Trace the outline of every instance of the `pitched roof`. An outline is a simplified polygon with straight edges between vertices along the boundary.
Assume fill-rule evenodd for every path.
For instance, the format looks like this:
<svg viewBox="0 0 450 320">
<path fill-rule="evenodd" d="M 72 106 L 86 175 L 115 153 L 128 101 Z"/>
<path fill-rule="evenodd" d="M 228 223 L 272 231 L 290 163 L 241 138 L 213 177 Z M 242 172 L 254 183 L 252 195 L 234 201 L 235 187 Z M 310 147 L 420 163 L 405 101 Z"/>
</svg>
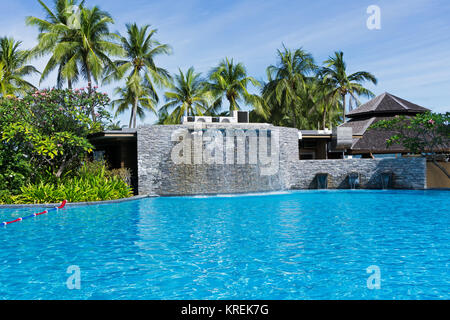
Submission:
<svg viewBox="0 0 450 320">
<path fill-rule="evenodd" d="M 342 127 L 351 127 L 352 129 L 352 134 L 355 136 L 359 136 L 364 134 L 365 132 L 374 121 L 377 117 L 370 117 L 372 118 L 357 119 L 353 119 L 339 126 Z"/>
<path fill-rule="evenodd" d="M 377 129 L 369 129 L 370 125 L 374 124 L 382 120 L 394 119 L 392 116 L 381 116 L 379 117 L 373 117 L 366 119 L 353 119 L 340 126 L 345 127 L 352 127 L 353 131 L 353 143 L 350 149 L 351 153 L 365 153 L 369 152 L 376 153 L 402 153 L 409 152 L 409 150 L 398 144 L 394 144 L 389 147 L 386 146 L 386 140 L 392 137 L 397 132 Z M 448 152 L 450 149 L 450 144 L 446 142 L 439 146 L 436 146 L 443 152 Z M 406 116 L 407 120 L 413 116 Z M 356 136 L 363 136 L 359 138 Z"/>
<path fill-rule="evenodd" d="M 388 93 L 383 93 L 368 102 L 353 110 L 346 115 L 350 118 L 356 118 L 362 116 L 374 115 L 381 114 L 413 114 L 426 112 L 430 110 L 400 98 Z"/>
</svg>

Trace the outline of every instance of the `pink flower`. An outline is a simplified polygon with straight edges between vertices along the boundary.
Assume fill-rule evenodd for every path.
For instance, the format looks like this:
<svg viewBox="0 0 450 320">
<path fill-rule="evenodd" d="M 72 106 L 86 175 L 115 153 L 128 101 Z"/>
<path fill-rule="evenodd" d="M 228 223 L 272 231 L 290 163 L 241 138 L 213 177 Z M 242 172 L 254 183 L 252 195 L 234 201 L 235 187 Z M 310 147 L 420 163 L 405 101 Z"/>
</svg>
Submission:
<svg viewBox="0 0 450 320">
<path fill-rule="evenodd" d="M 429 124 L 434 125 L 435 123 L 436 122 L 432 119 L 431 118 L 428 122 Z"/>
</svg>

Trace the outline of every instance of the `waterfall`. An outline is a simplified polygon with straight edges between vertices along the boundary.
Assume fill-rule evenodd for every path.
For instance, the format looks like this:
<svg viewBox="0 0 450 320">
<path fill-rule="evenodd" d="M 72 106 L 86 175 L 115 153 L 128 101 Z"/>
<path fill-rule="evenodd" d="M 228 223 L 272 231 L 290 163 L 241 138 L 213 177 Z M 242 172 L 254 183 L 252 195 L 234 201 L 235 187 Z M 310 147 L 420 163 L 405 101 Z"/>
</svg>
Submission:
<svg viewBox="0 0 450 320">
<path fill-rule="evenodd" d="M 392 172 L 383 172 L 385 173 L 381 173 L 381 185 L 383 190 L 389 189 L 392 185 Z"/>
<path fill-rule="evenodd" d="M 328 174 L 317 174 L 316 177 L 317 185 L 317 189 L 328 189 Z"/>
<path fill-rule="evenodd" d="M 351 190 L 352 189 L 356 189 L 356 187 L 359 183 L 359 174 L 357 173 L 351 173 L 353 174 L 349 174 L 348 179 L 349 185 Z"/>
</svg>

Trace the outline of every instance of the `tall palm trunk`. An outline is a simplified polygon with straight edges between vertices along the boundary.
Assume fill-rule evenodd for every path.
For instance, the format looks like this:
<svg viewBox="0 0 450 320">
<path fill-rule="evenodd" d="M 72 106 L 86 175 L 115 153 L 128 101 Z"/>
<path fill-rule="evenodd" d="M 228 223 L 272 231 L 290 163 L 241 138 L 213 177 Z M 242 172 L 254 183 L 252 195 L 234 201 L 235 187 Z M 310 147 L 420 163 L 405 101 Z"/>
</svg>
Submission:
<svg viewBox="0 0 450 320">
<path fill-rule="evenodd" d="M 291 109 L 292 113 L 293 125 L 294 128 L 297 128 L 297 124 L 295 112 L 295 105 L 293 105 L 293 107 Z"/>
<path fill-rule="evenodd" d="M 136 128 L 136 119 L 138 103 L 138 99 L 139 98 L 135 97 L 130 118 L 129 128 Z"/>
<path fill-rule="evenodd" d="M 229 114 L 230 112 L 229 116 L 232 116 L 233 112 L 233 111 L 237 110 L 236 103 L 234 96 L 231 94 L 227 94 L 227 98 L 229 102 L 230 105 Z"/>
<path fill-rule="evenodd" d="M 346 98 L 345 100 L 346 94 L 342 94 L 343 104 L 343 123 L 347 122 L 346 121 Z"/>
<path fill-rule="evenodd" d="M 91 71 L 87 63 L 86 64 L 86 74 L 88 82 L 88 93 L 90 99 L 90 97 L 92 92 Z M 92 104 L 90 108 L 92 120 L 95 122 L 96 122 L 95 108 Z"/>
</svg>

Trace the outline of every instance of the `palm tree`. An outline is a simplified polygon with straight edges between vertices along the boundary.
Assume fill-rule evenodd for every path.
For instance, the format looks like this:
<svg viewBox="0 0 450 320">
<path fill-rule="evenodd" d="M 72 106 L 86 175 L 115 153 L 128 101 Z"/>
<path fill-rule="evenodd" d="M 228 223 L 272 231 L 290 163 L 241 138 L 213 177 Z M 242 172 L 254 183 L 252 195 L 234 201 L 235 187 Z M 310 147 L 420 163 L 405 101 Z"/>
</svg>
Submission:
<svg viewBox="0 0 450 320">
<path fill-rule="evenodd" d="M 212 107 L 211 111 L 216 113 L 222 106 L 224 98 L 228 99 L 229 105 L 230 116 L 234 110 L 240 110 L 240 105 L 238 104 L 242 101 L 254 107 L 256 112 L 266 117 L 268 112 L 264 109 L 264 105 L 261 98 L 257 95 L 251 94 L 247 91 L 247 88 L 250 83 L 256 87 L 260 87 L 260 83 L 252 77 L 247 76 L 247 71 L 242 63 L 235 64 L 233 59 L 226 58 L 220 62 L 218 66 L 211 70 L 209 77 L 210 81 L 208 86 L 211 93 L 216 99 Z"/>
<path fill-rule="evenodd" d="M 6 70 L 5 65 L 1 60 L 0 63 L 0 96 L 5 96 L 9 94 L 7 93 L 13 91 L 13 88 L 6 77 Z"/>
<path fill-rule="evenodd" d="M 130 107 L 135 108 L 135 113 L 130 116 L 129 128 L 136 128 L 136 114 L 141 119 L 145 119 L 145 109 L 156 113 L 156 109 L 155 108 L 157 104 L 156 97 L 156 93 L 143 86 L 144 90 L 145 91 L 141 91 L 138 97 L 135 97 L 135 93 L 130 89 L 131 88 L 127 86 L 123 88 L 115 88 L 115 95 L 119 95 L 120 97 L 112 102 L 111 107 L 116 109 L 115 115 L 116 117 L 129 109 Z"/>
<path fill-rule="evenodd" d="M 114 68 L 110 67 L 104 80 L 104 84 L 114 80 L 119 80 L 128 72 L 127 83 L 129 92 L 134 92 L 135 100 L 133 104 L 132 113 L 133 121 L 135 124 L 138 102 L 137 97 L 141 96 L 140 92 L 151 92 L 157 103 L 159 99 L 155 89 L 154 83 L 159 87 L 169 84 L 170 75 L 168 71 L 157 66 L 154 60 L 156 56 L 163 54 L 170 54 L 171 50 L 170 45 L 163 44 L 152 38 L 157 31 L 156 29 L 150 29 L 149 24 L 139 28 L 136 24 L 127 24 L 127 37 L 120 37 L 121 46 L 124 52 L 125 60 L 119 60 L 114 62 Z"/>
<path fill-rule="evenodd" d="M 283 46 L 283 51 L 277 49 L 278 61 L 277 65 L 272 65 L 267 68 L 267 72 L 269 81 L 263 90 L 263 96 L 267 104 L 272 104 L 275 102 L 285 115 L 290 114 L 293 127 L 297 128 L 297 113 L 299 113 L 299 108 L 302 104 L 301 95 L 301 91 L 305 90 L 307 79 L 317 68 L 314 63 L 312 55 L 300 49 L 292 51 Z"/>
<path fill-rule="evenodd" d="M 62 77 L 71 78 L 79 71 L 88 82 L 89 92 L 92 92 L 91 85 L 93 80 L 98 83 L 98 80 L 103 73 L 106 67 L 112 67 L 113 63 L 110 56 L 118 56 L 123 55 L 123 51 L 120 45 L 114 41 L 119 37 L 109 31 L 109 25 L 115 22 L 108 13 L 101 10 L 96 6 L 90 9 L 81 6 L 79 22 L 79 28 L 72 29 L 70 26 L 62 25 L 58 26 L 62 32 L 70 33 L 70 37 L 64 38 L 58 42 L 54 49 L 53 54 L 56 60 L 67 59 L 61 70 Z M 90 110 L 93 121 L 96 121 L 95 111 L 92 105 Z"/>
<path fill-rule="evenodd" d="M 57 77 L 57 87 L 62 88 L 64 80 L 67 80 L 68 88 L 71 89 L 73 84 L 78 81 L 79 71 L 75 68 L 63 75 L 63 69 L 65 65 L 74 52 L 69 52 L 65 55 L 55 55 L 54 50 L 55 46 L 60 42 L 71 38 L 79 27 L 80 21 L 77 19 L 84 1 L 82 1 L 79 7 L 77 0 L 53 0 L 54 7 L 53 12 L 43 1 L 39 0 L 38 1 L 46 14 L 46 18 L 43 19 L 31 16 L 26 18 L 27 25 L 39 27 L 38 45 L 33 50 L 33 55 L 39 57 L 48 54 L 52 54 L 45 67 L 41 75 L 40 83 L 47 78 L 50 73 L 56 69 L 58 70 Z"/>
<path fill-rule="evenodd" d="M 306 105 L 309 107 L 308 115 L 311 121 L 308 124 L 309 129 L 316 128 L 316 123 L 313 121 L 317 121 L 317 129 L 321 128 L 324 129 L 327 127 L 327 121 L 330 129 L 333 124 L 338 124 L 340 105 L 340 101 L 336 99 L 329 99 L 328 97 L 333 88 L 330 82 L 317 77 L 307 83 L 306 91 L 308 96 Z"/>
<path fill-rule="evenodd" d="M 29 82 L 23 79 L 23 77 L 40 73 L 33 65 L 26 65 L 30 58 L 30 50 L 20 50 L 21 41 L 16 41 L 12 38 L 2 37 L 0 40 L 0 76 L 2 95 L 11 95 L 22 94 L 31 89 L 37 88 Z"/>
<path fill-rule="evenodd" d="M 173 110 L 167 119 L 174 123 L 180 123 L 181 119 L 184 115 L 188 116 L 193 115 L 202 115 L 208 108 L 208 96 L 207 89 L 204 82 L 202 81 L 200 73 L 195 73 L 194 69 L 192 66 L 185 74 L 179 69 L 179 75 L 175 75 L 175 80 L 171 87 L 172 91 L 166 92 L 165 97 L 167 103 L 161 107 L 160 112 L 162 115 L 169 114 L 169 110 L 173 108 Z"/>
<path fill-rule="evenodd" d="M 333 89 L 328 96 L 329 100 L 337 99 L 341 99 L 343 111 L 343 122 L 346 122 L 346 95 L 349 94 L 352 98 L 356 100 L 356 95 L 362 95 L 370 98 L 375 95 L 369 90 L 363 87 L 361 83 L 365 81 L 369 81 L 377 85 L 377 79 L 371 73 L 364 71 L 357 72 L 347 75 L 346 64 L 343 57 L 343 52 L 335 52 L 334 57 L 329 57 L 329 59 L 324 62 L 326 65 L 320 72 L 320 74 L 324 80 L 329 82 L 332 85 Z"/>
</svg>

